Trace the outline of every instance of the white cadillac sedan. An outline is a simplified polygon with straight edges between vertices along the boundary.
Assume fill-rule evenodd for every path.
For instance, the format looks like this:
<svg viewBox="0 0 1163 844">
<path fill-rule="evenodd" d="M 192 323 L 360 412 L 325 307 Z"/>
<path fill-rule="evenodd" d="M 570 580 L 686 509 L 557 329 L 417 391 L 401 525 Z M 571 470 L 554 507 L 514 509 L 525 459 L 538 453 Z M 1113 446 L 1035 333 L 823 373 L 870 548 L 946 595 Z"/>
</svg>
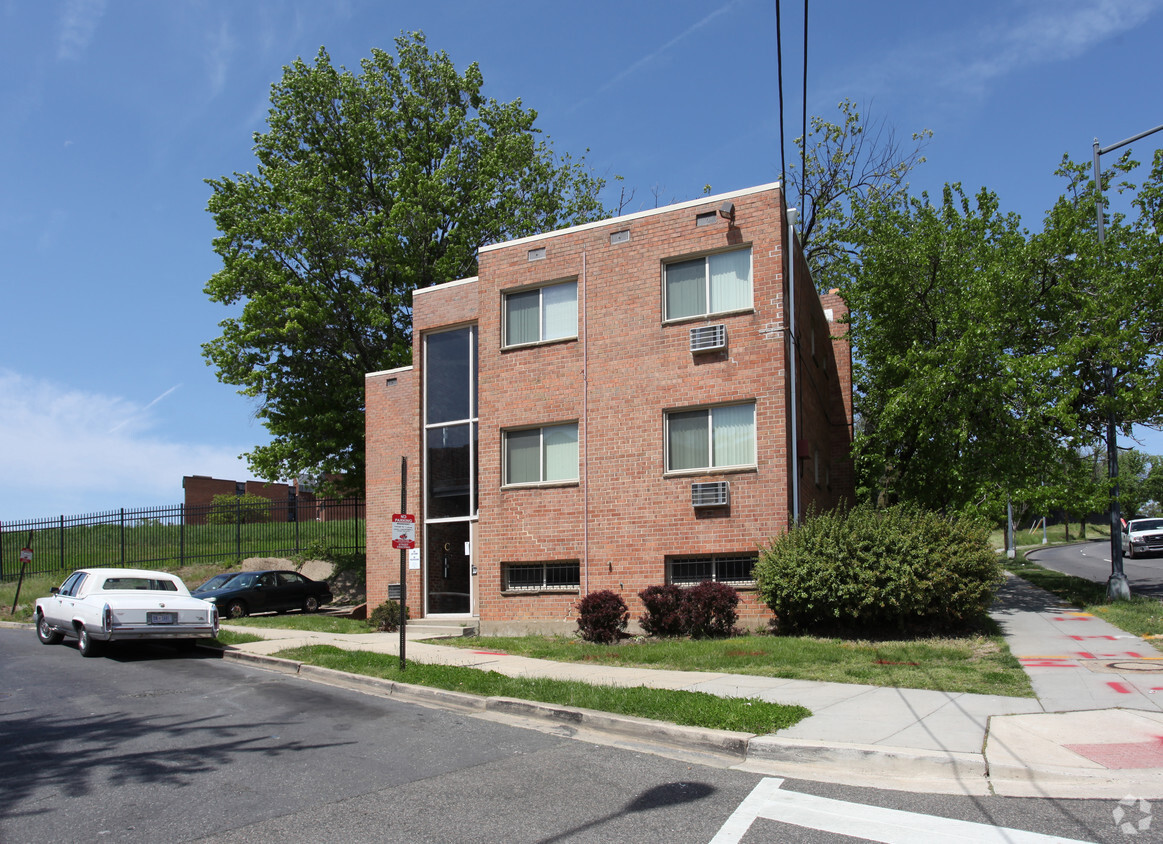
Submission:
<svg viewBox="0 0 1163 844">
<path fill-rule="evenodd" d="M 35 618 L 38 637 L 43 644 L 57 644 L 67 637 L 77 639 L 80 652 L 85 657 L 95 656 L 103 643 L 139 640 L 172 640 L 179 644 L 192 646 L 196 639 L 216 637 L 220 625 L 216 605 L 192 596 L 181 579 L 168 573 L 144 570 L 112 568 L 93 568 L 74 571 L 50 596 L 36 600 Z"/>
</svg>

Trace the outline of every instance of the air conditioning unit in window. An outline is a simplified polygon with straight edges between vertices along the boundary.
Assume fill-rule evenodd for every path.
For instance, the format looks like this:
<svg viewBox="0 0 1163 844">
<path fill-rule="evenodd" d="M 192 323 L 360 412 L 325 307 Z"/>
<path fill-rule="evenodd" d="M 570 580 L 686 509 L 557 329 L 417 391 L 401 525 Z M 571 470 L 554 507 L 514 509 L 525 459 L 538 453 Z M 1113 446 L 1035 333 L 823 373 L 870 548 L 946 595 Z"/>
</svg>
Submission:
<svg viewBox="0 0 1163 844">
<path fill-rule="evenodd" d="M 725 480 L 715 482 L 701 482 L 693 483 L 691 487 L 691 498 L 692 506 L 696 508 L 729 506 L 729 483 Z"/>
<path fill-rule="evenodd" d="M 691 328 L 689 335 L 691 352 L 695 353 L 722 350 L 726 348 L 726 334 L 725 325 L 720 324 L 695 327 Z"/>
</svg>

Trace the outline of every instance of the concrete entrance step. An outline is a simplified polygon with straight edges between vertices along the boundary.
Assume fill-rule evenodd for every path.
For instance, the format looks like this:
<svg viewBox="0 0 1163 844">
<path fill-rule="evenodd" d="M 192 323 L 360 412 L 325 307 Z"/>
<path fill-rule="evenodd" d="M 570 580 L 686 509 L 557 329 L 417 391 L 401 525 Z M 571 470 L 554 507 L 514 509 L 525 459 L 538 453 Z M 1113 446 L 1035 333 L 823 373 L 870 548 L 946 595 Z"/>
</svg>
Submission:
<svg viewBox="0 0 1163 844">
<path fill-rule="evenodd" d="M 440 619 L 417 619 L 408 622 L 406 626 L 406 638 L 412 639 L 453 638 L 468 636 L 475 636 L 479 634 L 479 621 L 475 619 L 458 620 Z"/>
</svg>

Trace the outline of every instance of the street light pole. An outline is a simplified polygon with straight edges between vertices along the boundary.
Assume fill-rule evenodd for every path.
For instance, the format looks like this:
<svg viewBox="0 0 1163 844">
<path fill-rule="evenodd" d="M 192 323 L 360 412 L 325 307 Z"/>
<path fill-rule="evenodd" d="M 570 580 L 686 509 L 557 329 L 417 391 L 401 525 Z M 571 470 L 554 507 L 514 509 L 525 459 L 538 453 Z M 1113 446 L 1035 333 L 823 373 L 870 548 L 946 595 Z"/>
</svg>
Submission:
<svg viewBox="0 0 1163 844">
<path fill-rule="evenodd" d="M 1114 405 L 1116 390 L 1113 363 L 1108 362 L 1106 368 L 1107 395 L 1110 400 L 1108 408 L 1106 430 L 1106 443 L 1109 481 L 1111 485 L 1110 500 L 1110 552 L 1112 569 L 1107 591 L 1108 598 L 1115 600 L 1128 600 L 1131 595 L 1128 581 L 1124 571 L 1121 541 L 1122 526 L 1119 500 L 1118 475 L 1117 424 Z M 1093 142 L 1093 175 L 1096 192 L 1096 219 L 1100 254 L 1105 241 L 1104 220 L 1104 194 L 1101 180 L 1100 161 L 1101 156 L 1162 130 L 1162 124 L 1104 148 L 1096 137 Z"/>
</svg>

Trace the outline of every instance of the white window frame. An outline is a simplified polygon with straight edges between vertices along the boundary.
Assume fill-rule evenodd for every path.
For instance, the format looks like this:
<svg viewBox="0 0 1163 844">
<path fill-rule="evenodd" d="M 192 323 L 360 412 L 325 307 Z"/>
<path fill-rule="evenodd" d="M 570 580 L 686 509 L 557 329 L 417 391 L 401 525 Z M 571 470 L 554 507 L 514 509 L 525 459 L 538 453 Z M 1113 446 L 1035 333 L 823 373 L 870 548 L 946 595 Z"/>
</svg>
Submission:
<svg viewBox="0 0 1163 844">
<path fill-rule="evenodd" d="M 663 306 L 664 322 L 676 322 L 718 314 L 743 312 L 754 309 L 754 263 L 751 245 L 742 248 L 711 253 L 700 257 L 690 257 L 665 261 L 662 270 Z M 712 307 L 712 292 L 711 261 L 717 257 L 734 254 L 746 251 L 748 258 L 748 303 L 740 307 L 718 308 Z M 671 266 L 701 260 L 704 266 L 704 290 L 703 294 L 704 308 L 701 312 L 670 317 L 670 303 L 669 286 L 667 282 L 667 271 Z"/>
<path fill-rule="evenodd" d="M 756 401 L 751 401 L 673 409 L 664 413 L 664 458 L 666 474 L 673 475 L 749 469 L 757 467 L 758 440 L 757 435 Z M 752 451 L 749 462 L 716 464 L 714 452 L 714 412 L 721 409 L 742 407 L 747 406 L 752 407 L 751 430 L 751 441 Z M 677 468 L 671 467 L 671 420 L 675 415 L 703 412 L 707 414 L 707 443 L 708 465 Z"/>
<path fill-rule="evenodd" d="M 502 320 L 501 335 L 503 348 L 515 348 L 577 339 L 578 335 L 577 306 L 578 308 L 577 279 L 569 279 L 545 284 L 534 287 L 526 287 L 504 291 L 502 295 Z M 538 293 L 538 335 L 536 339 L 510 343 L 508 338 L 510 317 L 509 305 L 511 298 L 532 293 Z M 568 287 L 573 287 L 573 332 L 546 338 L 546 317 L 545 290 Z"/>
<path fill-rule="evenodd" d="M 744 553 L 740 554 L 710 554 L 666 557 L 666 583 L 684 586 L 692 586 L 708 580 L 715 582 L 722 582 L 732 586 L 754 586 L 754 568 L 759 556 L 754 553 Z M 674 580 L 674 568 L 676 564 L 689 564 L 692 563 L 710 563 L 712 576 L 700 580 L 690 579 Z M 723 576 L 726 564 L 748 560 L 752 563 L 752 575 L 750 579 L 730 578 Z"/>
<path fill-rule="evenodd" d="M 575 451 L 574 474 L 570 477 L 546 480 L 546 453 L 545 432 L 552 429 L 569 427 L 573 429 L 576 450 L 580 431 L 577 420 L 538 426 L 507 429 L 502 431 L 502 487 L 525 487 L 570 484 L 578 484 L 580 477 L 580 453 Z M 538 481 L 512 481 L 509 477 L 509 450 L 510 436 L 516 434 L 527 434 L 535 431 L 539 433 L 539 460 Z"/>
</svg>

